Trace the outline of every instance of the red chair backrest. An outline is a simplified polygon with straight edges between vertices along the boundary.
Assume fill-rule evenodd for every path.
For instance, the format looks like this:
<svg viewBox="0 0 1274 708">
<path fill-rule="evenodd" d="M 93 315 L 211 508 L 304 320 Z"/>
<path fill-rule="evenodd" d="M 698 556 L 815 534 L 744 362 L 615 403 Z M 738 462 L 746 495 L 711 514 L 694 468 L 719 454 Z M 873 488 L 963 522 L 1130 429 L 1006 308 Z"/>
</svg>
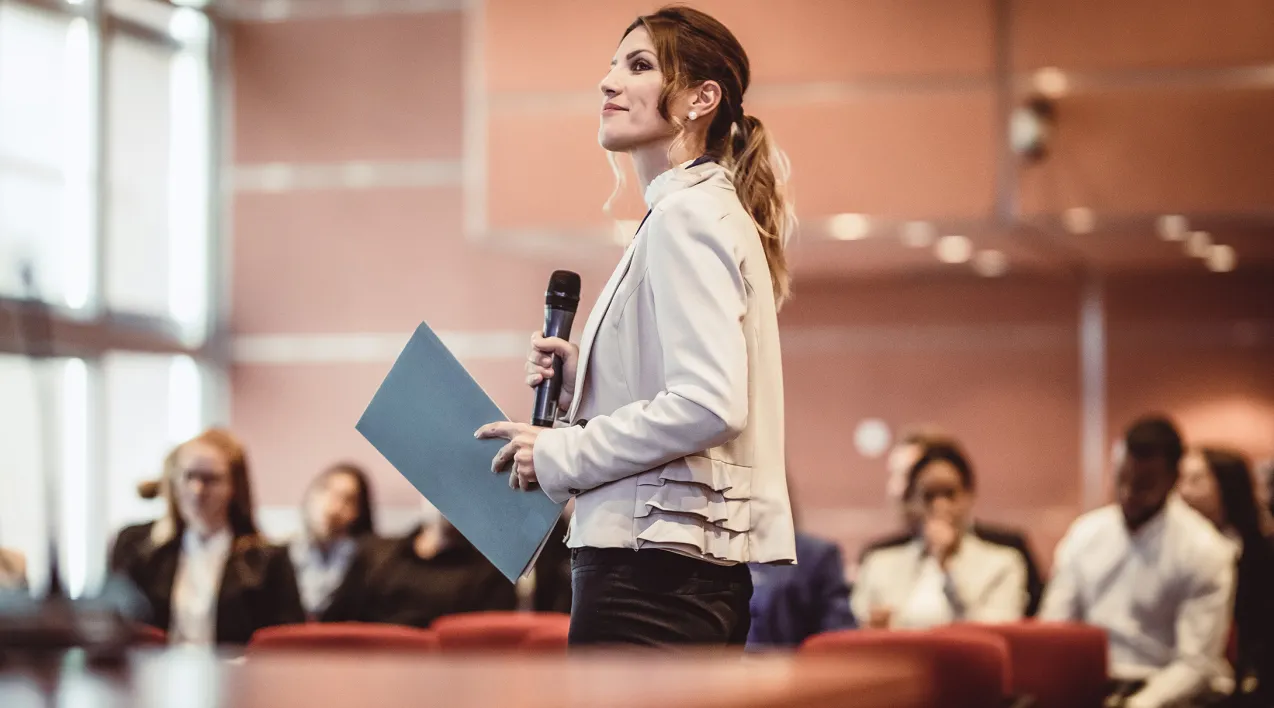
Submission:
<svg viewBox="0 0 1274 708">
<path fill-rule="evenodd" d="M 431 631 L 396 625 L 352 623 L 310 623 L 264 628 L 254 633 L 247 648 L 248 652 L 283 650 L 338 651 L 342 650 L 407 652 L 412 653 L 433 653 L 439 650 L 439 641 Z"/>
<path fill-rule="evenodd" d="M 569 623 L 552 626 L 547 626 L 533 630 L 523 640 L 519 648 L 521 652 L 526 653 L 553 655 L 565 654 L 568 648 L 569 636 Z"/>
<path fill-rule="evenodd" d="M 168 644 L 167 636 L 165 631 L 149 625 L 141 624 L 136 624 L 133 628 L 133 644 L 141 646 L 160 646 Z"/>
<path fill-rule="evenodd" d="M 989 635 L 877 630 L 848 630 L 817 635 L 807 640 L 800 649 L 802 655 L 840 655 L 850 662 L 856 658 L 881 657 L 897 658 L 918 665 L 923 673 L 929 677 L 932 706 L 944 708 L 995 708 L 1002 705 L 1008 680 L 1008 651 L 1005 640 Z"/>
<path fill-rule="evenodd" d="M 1104 704 L 1108 674 L 1108 639 L 1104 630 L 1091 626 L 1063 623 L 1023 622 L 1003 625 L 958 625 L 944 631 L 981 634 L 1003 638 L 1007 644 L 1011 667 L 1012 693 L 1033 696 L 1036 708 L 1099 708 Z"/>
<path fill-rule="evenodd" d="M 513 650 L 520 647 L 523 641 L 534 631 L 557 626 L 569 626 L 569 615 L 555 613 L 510 612 L 476 612 L 440 617 L 429 628 L 436 633 L 443 651 Z"/>
</svg>

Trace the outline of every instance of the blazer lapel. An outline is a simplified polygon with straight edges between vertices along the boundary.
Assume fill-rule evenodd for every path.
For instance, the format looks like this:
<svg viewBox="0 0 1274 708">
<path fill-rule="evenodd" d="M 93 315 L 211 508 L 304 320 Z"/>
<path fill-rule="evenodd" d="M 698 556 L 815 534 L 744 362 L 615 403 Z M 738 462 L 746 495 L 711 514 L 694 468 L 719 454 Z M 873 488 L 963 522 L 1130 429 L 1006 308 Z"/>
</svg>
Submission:
<svg viewBox="0 0 1274 708">
<path fill-rule="evenodd" d="M 629 270 L 638 239 L 650 214 L 649 210 L 638 228 L 635 235 L 599 297 L 589 316 L 579 342 L 580 347 L 573 398 L 565 420 L 575 422 L 581 401 L 592 346 L 599 328 L 612 302 L 617 289 Z"/>
</svg>

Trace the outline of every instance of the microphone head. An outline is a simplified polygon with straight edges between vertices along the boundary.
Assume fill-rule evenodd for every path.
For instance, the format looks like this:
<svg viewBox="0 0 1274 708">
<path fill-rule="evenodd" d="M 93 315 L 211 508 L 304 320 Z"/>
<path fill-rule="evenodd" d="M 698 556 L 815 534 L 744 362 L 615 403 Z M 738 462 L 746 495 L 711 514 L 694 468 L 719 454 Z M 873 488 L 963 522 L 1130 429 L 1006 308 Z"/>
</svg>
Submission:
<svg viewBox="0 0 1274 708">
<path fill-rule="evenodd" d="M 564 270 L 558 270 L 553 272 L 550 278 L 546 294 L 546 306 L 550 308 L 566 310 L 574 312 L 578 306 L 580 296 L 581 282 L 580 276 L 575 272 Z"/>
</svg>

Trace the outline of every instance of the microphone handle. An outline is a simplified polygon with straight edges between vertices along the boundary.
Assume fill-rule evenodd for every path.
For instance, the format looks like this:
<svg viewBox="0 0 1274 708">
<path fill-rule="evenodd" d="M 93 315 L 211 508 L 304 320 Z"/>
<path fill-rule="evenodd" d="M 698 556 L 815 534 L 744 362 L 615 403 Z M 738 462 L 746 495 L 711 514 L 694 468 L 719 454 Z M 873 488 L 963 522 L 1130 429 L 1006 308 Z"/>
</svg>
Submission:
<svg viewBox="0 0 1274 708">
<path fill-rule="evenodd" d="M 554 355 L 552 359 L 553 376 L 537 385 L 532 425 L 539 427 L 552 427 L 557 418 L 563 373 L 563 362 L 560 356 Z M 565 340 L 569 339 L 575 311 L 546 307 L 543 333 L 545 337 L 557 337 Z"/>
</svg>

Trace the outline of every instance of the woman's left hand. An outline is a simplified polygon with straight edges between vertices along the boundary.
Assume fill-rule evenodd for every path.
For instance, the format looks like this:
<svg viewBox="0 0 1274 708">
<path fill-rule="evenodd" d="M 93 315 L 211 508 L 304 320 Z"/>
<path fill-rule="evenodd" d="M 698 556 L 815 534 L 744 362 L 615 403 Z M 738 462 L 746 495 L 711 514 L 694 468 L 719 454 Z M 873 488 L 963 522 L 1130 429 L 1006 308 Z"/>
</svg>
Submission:
<svg viewBox="0 0 1274 708">
<path fill-rule="evenodd" d="M 496 422 L 484 426 L 474 433 L 476 438 L 483 439 L 500 438 L 510 440 L 493 459 L 491 468 L 494 473 L 502 472 L 512 463 L 512 473 L 510 477 L 510 487 L 527 491 L 533 489 L 538 482 L 534 465 L 534 446 L 542 428 L 523 423 L 505 422 Z"/>
</svg>

